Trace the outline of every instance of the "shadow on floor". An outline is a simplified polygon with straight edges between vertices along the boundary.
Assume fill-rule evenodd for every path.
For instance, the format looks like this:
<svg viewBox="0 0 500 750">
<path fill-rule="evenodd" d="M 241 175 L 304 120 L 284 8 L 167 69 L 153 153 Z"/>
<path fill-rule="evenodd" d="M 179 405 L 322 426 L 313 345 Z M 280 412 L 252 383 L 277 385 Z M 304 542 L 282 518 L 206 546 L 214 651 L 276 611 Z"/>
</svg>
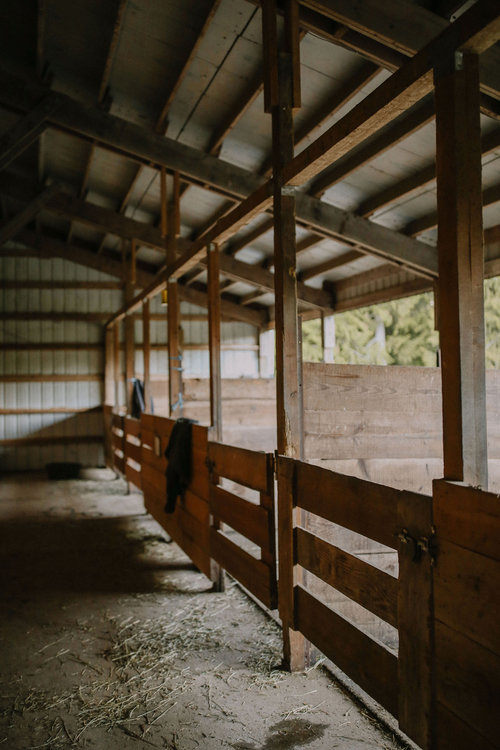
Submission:
<svg viewBox="0 0 500 750">
<path fill-rule="evenodd" d="M 23 590 L 89 592 L 146 592 L 162 589 L 183 591 L 182 580 L 176 581 L 177 572 L 197 570 L 177 549 L 166 555 L 167 544 L 163 538 L 148 531 L 146 516 L 123 516 L 112 518 L 84 518 L 21 520 L 7 521 L 0 524 L 0 588 L 3 595 L 19 593 Z M 165 572 L 169 572 L 172 577 L 162 584 Z"/>
</svg>

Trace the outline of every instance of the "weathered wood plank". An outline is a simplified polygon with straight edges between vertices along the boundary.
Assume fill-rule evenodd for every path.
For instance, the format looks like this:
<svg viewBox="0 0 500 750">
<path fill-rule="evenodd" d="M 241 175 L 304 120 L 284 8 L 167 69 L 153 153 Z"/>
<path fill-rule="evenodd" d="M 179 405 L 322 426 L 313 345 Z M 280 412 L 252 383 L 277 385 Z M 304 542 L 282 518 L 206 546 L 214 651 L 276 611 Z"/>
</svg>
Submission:
<svg viewBox="0 0 500 750">
<path fill-rule="evenodd" d="M 264 492 L 268 492 L 267 458 L 265 453 L 213 442 L 208 442 L 208 458 L 213 464 L 213 471 L 218 475 L 232 480 L 247 487 Z"/>
<path fill-rule="evenodd" d="M 275 604 L 273 593 L 273 585 L 270 567 L 258 560 L 235 544 L 215 529 L 210 529 L 210 554 L 224 569 L 270 609 L 274 608 Z"/>
<path fill-rule="evenodd" d="M 435 634 L 437 659 L 436 664 L 436 693 L 437 701 L 459 716 L 469 726 L 494 746 L 498 747 L 498 706 L 500 702 L 500 656 L 485 648 L 440 622 L 436 622 Z M 437 733 L 446 732 L 446 727 L 441 726 Z"/>
<path fill-rule="evenodd" d="M 236 531 L 262 548 L 269 549 L 268 511 L 258 505 L 253 504 L 219 487 L 210 485 L 210 511 L 219 520 L 227 524 Z"/>
<path fill-rule="evenodd" d="M 415 559 L 416 550 L 409 541 L 404 541 L 408 534 L 414 541 L 427 539 L 431 548 L 433 544 L 432 497 L 401 492 L 398 500 L 398 551 L 399 573 L 398 598 L 398 628 L 399 632 L 398 675 L 399 682 L 398 699 L 399 724 L 402 730 L 423 748 L 432 748 L 433 736 L 433 686 L 434 652 L 433 618 L 434 614 L 433 583 L 433 559 L 429 552 L 421 551 L 419 558 Z"/>
<path fill-rule="evenodd" d="M 500 500 L 499 496 L 456 482 L 449 482 L 445 480 L 434 480 L 434 520 L 440 540 L 446 540 L 494 559 L 500 562 Z"/>
<path fill-rule="evenodd" d="M 376 642 L 352 624 L 313 597 L 299 585 L 295 590 L 296 613 L 297 625 L 302 633 L 364 690 L 397 718 L 398 712 L 397 687 L 397 657 L 384 646 Z"/>
<path fill-rule="evenodd" d="M 407 493 L 363 480 L 338 474 L 323 468 L 296 461 L 296 503 L 303 509 L 394 549 L 397 545 L 396 538 L 398 521 L 397 514 L 398 500 L 402 495 L 418 500 L 420 496 L 411 493 Z M 286 460 L 280 456 L 280 461 Z"/>
<path fill-rule="evenodd" d="M 295 528 L 296 562 L 365 608 L 395 627 L 398 621 L 397 608 L 397 595 L 398 583 L 396 578 L 370 565 L 351 554 L 342 550 L 301 528 Z"/>
</svg>

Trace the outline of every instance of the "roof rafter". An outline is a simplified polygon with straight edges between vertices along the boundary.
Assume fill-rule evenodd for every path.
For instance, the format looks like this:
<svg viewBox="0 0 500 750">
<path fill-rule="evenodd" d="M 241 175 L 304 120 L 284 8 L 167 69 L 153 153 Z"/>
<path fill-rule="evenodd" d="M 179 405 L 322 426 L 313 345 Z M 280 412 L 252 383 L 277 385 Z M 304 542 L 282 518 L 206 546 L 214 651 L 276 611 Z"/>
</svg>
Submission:
<svg viewBox="0 0 500 750">
<path fill-rule="evenodd" d="M 37 216 L 40 211 L 61 188 L 54 182 L 53 184 L 45 188 L 35 197 L 19 212 L 0 227 L 0 245 L 16 236 L 18 232 Z"/>
</svg>

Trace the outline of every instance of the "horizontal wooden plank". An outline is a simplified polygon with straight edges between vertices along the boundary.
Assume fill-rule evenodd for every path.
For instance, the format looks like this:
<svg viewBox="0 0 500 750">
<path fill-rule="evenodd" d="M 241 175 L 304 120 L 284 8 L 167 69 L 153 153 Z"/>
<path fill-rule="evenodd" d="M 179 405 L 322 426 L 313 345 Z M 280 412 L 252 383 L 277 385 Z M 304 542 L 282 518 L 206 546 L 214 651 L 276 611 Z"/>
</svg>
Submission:
<svg viewBox="0 0 500 750">
<path fill-rule="evenodd" d="M 121 430 L 123 430 L 124 418 L 124 417 L 125 416 L 114 413 L 112 415 L 112 426 Z"/>
<path fill-rule="evenodd" d="M 342 550 L 301 528 L 295 528 L 296 562 L 336 589 L 393 626 L 397 628 L 397 594 L 398 582 L 396 578 Z"/>
<path fill-rule="evenodd" d="M 460 717 L 438 702 L 435 709 L 436 719 L 435 746 L 436 750 L 471 750 L 475 748 L 482 750 L 498 750 L 498 744 L 488 742 L 484 736 L 479 734 L 471 727 L 463 721 Z"/>
<path fill-rule="evenodd" d="M 397 516 L 398 500 L 402 491 L 344 475 L 337 474 L 329 470 L 299 461 L 294 461 L 296 474 L 295 493 L 296 503 L 303 509 L 394 549 L 397 547 L 398 520 Z M 290 461 L 294 460 L 279 456 L 279 461 Z M 405 493 L 411 498 L 414 493 Z"/>
<path fill-rule="evenodd" d="M 249 502 L 221 488 L 211 484 L 209 490 L 209 500 L 211 513 L 236 531 L 262 548 L 269 550 L 270 546 L 269 531 L 269 514 L 267 510 L 260 506 Z"/>
<path fill-rule="evenodd" d="M 445 540 L 439 539 L 438 563 L 435 570 L 434 583 L 435 616 L 440 621 L 476 641 L 500 656 L 500 565 L 498 561 L 455 545 Z"/>
<path fill-rule="evenodd" d="M 313 433 L 306 427 L 304 446 L 305 456 L 309 459 L 330 459 L 345 460 L 355 458 L 365 460 L 391 458 L 395 459 L 416 458 L 425 459 L 440 458 L 442 454 L 442 439 L 437 433 L 433 434 L 428 431 L 424 434 L 416 435 L 382 435 L 375 430 L 370 433 L 370 426 L 366 425 L 365 430 L 359 436 L 355 434 L 355 427 L 353 434 L 347 436 L 331 434 L 329 431 Z"/>
<path fill-rule="evenodd" d="M 222 401 L 241 400 L 244 394 L 245 399 L 255 400 L 266 399 L 275 400 L 275 383 L 273 379 L 252 379 L 248 378 L 228 379 L 222 378 Z M 209 400 L 209 378 L 186 379 L 183 383 L 184 387 L 184 397 L 185 401 L 205 401 Z M 246 344 L 243 348 L 247 348 Z"/>
<path fill-rule="evenodd" d="M 398 708 L 397 657 L 384 646 L 376 642 L 352 624 L 313 597 L 302 586 L 296 586 L 295 591 L 296 622 L 298 630 L 366 692 L 397 718 Z"/>
<path fill-rule="evenodd" d="M 124 451 L 127 458 L 130 458 L 140 464 L 142 460 L 142 449 L 140 445 L 137 445 L 126 440 L 123 445 L 124 445 Z"/>
<path fill-rule="evenodd" d="M 101 411 L 101 406 L 94 406 L 92 407 L 84 407 L 80 408 L 62 407 L 40 408 L 0 408 L 0 415 L 4 416 L 11 415 L 60 414 L 89 414 Z"/>
<path fill-rule="evenodd" d="M 113 447 L 113 448 L 118 450 L 123 451 L 124 443 L 124 441 L 123 436 L 120 436 L 112 432 L 111 437 L 111 443 Z"/>
<path fill-rule="evenodd" d="M 498 707 L 500 703 L 500 656 L 494 653 L 440 622 L 436 622 L 435 633 L 436 661 L 436 695 L 437 701 L 459 716 L 463 721 L 496 747 L 498 747 Z"/>
<path fill-rule="evenodd" d="M 500 560 L 500 497 L 486 491 L 471 487 L 462 483 L 443 480 L 435 480 L 434 485 L 434 521 L 439 539 L 445 539 L 463 547 L 488 556 L 496 560 Z"/>
<path fill-rule="evenodd" d="M 142 485 L 141 473 L 135 469 L 129 464 L 125 464 L 125 475 L 127 480 L 140 490 Z"/>
<path fill-rule="evenodd" d="M 124 429 L 126 433 L 134 436 L 139 437 L 141 433 L 141 423 L 140 419 L 136 419 L 131 417 L 125 417 L 124 422 Z"/>
<path fill-rule="evenodd" d="M 124 457 L 119 455 L 115 452 L 113 452 L 113 464 L 117 471 L 119 471 L 123 476 L 125 472 L 125 462 Z"/>
<path fill-rule="evenodd" d="M 275 589 L 271 569 L 264 563 L 256 559 L 247 552 L 239 547 L 221 533 L 212 528 L 210 532 L 210 554 L 231 576 L 237 580 L 266 606 L 271 609 L 276 606 L 275 595 Z"/>
<path fill-rule="evenodd" d="M 214 472 L 218 475 L 232 480 L 243 485 L 262 492 L 268 492 L 268 459 L 266 453 L 254 451 L 242 448 L 211 442 L 208 445 L 208 456 L 213 465 Z"/>
<path fill-rule="evenodd" d="M 176 420 L 174 420 L 164 417 L 142 413 L 141 418 L 141 429 L 147 433 L 153 433 L 161 437 L 162 454 L 165 450 L 172 430 Z M 206 451 L 206 447 L 208 438 L 208 428 L 200 425 L 192 424 L 192 445 L 195 450 Z"/>
<path fill-rule="evenodd" d="M 167 532 L 178 545 L 188 556 L 198 568 L 202 572 L 208 577 L 210 577 L 210 561 L 207 553 L 207 549 L 201 549 L 185 532 L 179 525 L 176 514 L 170 515 L 165 514 L 163 510 L 163 505 L 155 493 L 151 491 L 147 482 L 143 483 L 143 488 L 146 509 Z"/>
<path fill-rule="evenodd" d="M 188 514 L 199 521 L 206 526 L 208 535 L 209 513 L 209 505 L 207 500 L 200 497 L 190 490 L 187 490 L 181 503 L 182 506 Z"/>
</svg>

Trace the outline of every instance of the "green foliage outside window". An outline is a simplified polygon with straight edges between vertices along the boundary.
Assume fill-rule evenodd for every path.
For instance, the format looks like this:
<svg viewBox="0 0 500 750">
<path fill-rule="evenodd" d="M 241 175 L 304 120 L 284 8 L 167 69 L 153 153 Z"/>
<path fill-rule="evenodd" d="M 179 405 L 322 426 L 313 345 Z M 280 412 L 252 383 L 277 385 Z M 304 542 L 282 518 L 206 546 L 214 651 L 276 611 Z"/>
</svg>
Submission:
<svg viewBox="0 0 500 750">
<path fill-rule="evenodd" d="M 434 298 L 431 292 L 335 315 L 335 364 L 363 364 L 436 366 L 439 337 L 434 328 Z M 500 277 L 485 281 L 485 312 L 486 368 L 500 368 Z M 321 343 L 321 321 L 317 319 L 303 322 L 303 355 L 305 361 L 321 361 L 323 357 Z"/>
</svg>

